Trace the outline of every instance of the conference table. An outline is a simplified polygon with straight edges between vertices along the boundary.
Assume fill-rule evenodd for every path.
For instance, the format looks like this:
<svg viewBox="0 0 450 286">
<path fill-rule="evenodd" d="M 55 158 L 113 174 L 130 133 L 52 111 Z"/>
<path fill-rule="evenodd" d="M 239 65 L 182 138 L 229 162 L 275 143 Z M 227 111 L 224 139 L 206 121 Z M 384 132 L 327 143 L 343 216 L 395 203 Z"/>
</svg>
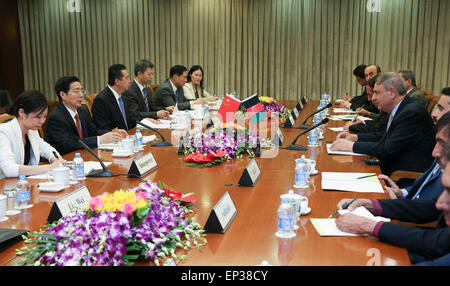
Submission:
<svg viewBox="0 0 450 286">
<path fill-rule="evenodd" d="M 154 147 L 147 143 L 143 151 L 126 158 L 112 157 L 112 151 L 94 150 L 103 161 L 112 163 L 108 168 L 115 174 L 127 174 L 133 160 L 151 151 L 159 167 L 142 178 L 156 182 L 164 182 L 174 190 L 184 193 L 194 192 L 197 198 L 192 219 L 204 226 L 214 206 L 228 191 L 237 211 L 236 215 L 224 233 L 207 233 L 207 244 L 199 248 L 191 249 L 185 253 L 187 258 L 181 261 L 175 261 L 178 265 L 187 266 L 205 265 L 210 266 L 255 266 L 266 260 L 270 265 L 356 266 L 375 265 L 402 266 L 411 264 L 406 250 L 381 242 L 370 236 L 344 237 L 321 237 L 310 221 L 311 218 L 326 218 L 337 209 L 337 203 L 344 198 L 388 199 L 387 193 L 356 193 L 341 191 L 321 190 L 321 172 L 363 172 L 380 174 L 379 166 L 370 166 L 361 161 L 368 156 L 328 155 L 325 141 L 335 140 L 337 133 L 328 128 L 342 126 L 346 122 L 330 120 L 325 129 L 324 138 L 315 149 L 310 147 L 305 151 L 296 151 L 279 148 L 274 158 L 265 158 L 264 153 L 255 159 L 261 172 L 259 179 L 253 187 L 238 186 L 238 182 L 244 170 L 252 159 L 246 155 L 241 159 L 235 159 L 207 168 L 194 168 L 187 166 L 183 156 L 178 155 L 176 146 Z M 106 192 L 130 188 L 141 183 L 139 178 L 127 177 L 126 175 L 106 178 L 88 178 L 57 193 L 39 192 L 37 184 L 46 180 L 30 180 L 33 207 L 0 223 L 0 228 L 12 228 L 36 231 L 46 224 L 49 213 L 55 201 L 86 185 L 93 197 Z M 312 212 L 299 218 L 296 236 L 290 239 L 284 239 L 276 237 L 277 227 L 277 210 L 280 203 L 280 195 L 292 190 L 307 197 Z M 316 167 L 318 174 L 310 177 L 310 186 L 305 189 L 293 188 L 295 160 L 302 156 L 316 160 Z M 22 240 L 0 253 L 0 265 L 16 265 L 21 257 L 16 257 L 15 250 L 24 246 Z M 318 101 L 311 101 L 304 106 L 295 122 L 295 126 L 300 125 L 306 117 L 317 109 Z M 303 130 L 295 128 L 284 128 L 280 125 L 284 138 L 283 146 L 285 147 Z M 85 150 L 79 150 L 85 161 L 97 161 L 94 157 Z M 15 183 L 17 178 L 0 180 L 0 188 L 6 185 Z M 167 138 L 171 138 L 173 130 L 160 129 L 161 133 Z M 307 136 L 301 136 L 296 143 L 307 146 Z M 289 108 L 295 108 L 297 101 L 282 101 Z M 62 156 L 69 161 L 73 160 L 74 152 Z M 137 265 L 152 265 L 150 261 L 142 260 Z M 143 130 L 144 135 L 155 134 L 151 131 Z M 129 131 L 130 135 L 135 133 L 134 129 Z M 307 122 L 311 124 L 312 118 Z"/>
</svg>

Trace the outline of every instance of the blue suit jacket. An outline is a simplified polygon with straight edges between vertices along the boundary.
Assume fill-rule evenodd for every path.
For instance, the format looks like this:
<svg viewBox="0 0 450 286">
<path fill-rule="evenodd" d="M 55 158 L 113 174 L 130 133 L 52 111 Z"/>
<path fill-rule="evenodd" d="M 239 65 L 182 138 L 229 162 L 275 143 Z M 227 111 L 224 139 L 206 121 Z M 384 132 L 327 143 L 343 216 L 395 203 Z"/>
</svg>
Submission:
<svg viewBox="0 0 450 286">
<path fill-rule="evenodd" d="M 444 189 L 443 185 L 441 180 L 442 174 L 441 170 L 438 170 L 429 180 L 424 186 L 418 198 L 418 199 L 429 200 L 439 197 Z M 412 185 L 406 188 L 408 192 L 406 199 L 412 199 L 419 189 L 425 180 L 429 175 L 437 164 L 436 159 L 428 170 L 423 173 L 420 177 L 416 179 Z"/>
<path fill-rule="evenodd" d="M 423 263 L 416 264 L 413 266 L 450 266 L 450 254 L 447 254 L 437 259 L 429 261 L 421 262 Z"/>
</svg>

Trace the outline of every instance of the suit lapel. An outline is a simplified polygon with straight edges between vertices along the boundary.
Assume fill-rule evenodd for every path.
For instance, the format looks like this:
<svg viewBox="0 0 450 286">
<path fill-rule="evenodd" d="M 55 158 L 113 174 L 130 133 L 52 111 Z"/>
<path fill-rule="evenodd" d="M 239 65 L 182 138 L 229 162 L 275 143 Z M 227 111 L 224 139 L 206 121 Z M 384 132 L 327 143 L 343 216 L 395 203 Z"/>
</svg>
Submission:
<svg viewBox="0 0 450 286">
<path fill-rule="evenodd" d="M 113 93 L 109 88 L 110 87 L 107 87 L 108 91 L 108 98 L 109 96 L 108 102 L 109 102 L 113 112 L 112 116 L 117 120 L 119 121 L 117 122 L 116 122 L 119 128 L 122 129 L 121 126 L 123 126 L 123 129 L 127 129 L 119 106 L 114 94 Z M 127 107 L 126 102 L 127 101 L 123 100 L 124 104 L 125 112 L 126 117 L 128 118 L 127 111 Z"/>
<path fill-rule="evenodd" d="M 73 119 L 67 109 L 62 102 L 57 107 L 61 112 L 64 117 L 64 121 L 65 119 L 72 127 L 75 134 L 78 134 L 78 130 Z M 83 124 L 82 126 L 82 130 L 84 131 Z"/>
<path fill-rule="evenodd" d="M 410 98 L 407 94 L 400 104 L 392 120 L 388 130 L 386 130 L 382 138 L 383 143 L 387 137 L 388 138 L 391 133 L 393 126 L 396 122 L 397 118 L 398 120 L 399 115 L 404 107 L 405 106 L 409 103 L 410 99 Z M 388 121 L 389 119 L 389 114 L 388 116 Z"/>
</svg>

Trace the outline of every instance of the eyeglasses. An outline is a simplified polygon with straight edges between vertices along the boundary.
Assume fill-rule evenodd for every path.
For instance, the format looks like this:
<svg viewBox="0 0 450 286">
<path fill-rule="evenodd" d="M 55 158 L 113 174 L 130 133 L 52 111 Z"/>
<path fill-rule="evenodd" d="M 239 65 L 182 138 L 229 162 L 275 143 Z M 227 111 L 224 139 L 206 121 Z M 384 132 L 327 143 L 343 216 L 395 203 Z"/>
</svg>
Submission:
<svg viewBox="0 0 450 286">
<path fill-rule="evenodd" d="M 77 90 L 73 90 L 72 93 L 76 94 L 80 94 L 85 95 L 86 94 L 86 90 L 84 89 L 75 89 Z"/>
</svg>

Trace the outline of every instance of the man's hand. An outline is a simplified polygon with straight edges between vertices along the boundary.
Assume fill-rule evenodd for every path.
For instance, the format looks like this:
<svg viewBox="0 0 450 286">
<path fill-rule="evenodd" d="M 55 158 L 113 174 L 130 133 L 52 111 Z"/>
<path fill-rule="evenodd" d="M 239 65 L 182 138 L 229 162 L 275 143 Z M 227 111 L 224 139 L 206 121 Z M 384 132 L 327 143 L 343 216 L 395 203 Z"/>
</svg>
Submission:
<svg viewBox="0 0 450 286">
<path fill-rule="evenodd" d="M 342 231 L 357 234 L 372 234 L 373 231 L 377 223 L 378 222 L 364 217 L 349 213 L 344 215 L 340 216 L 336 219 L 336 227 Z"/>
<path fill-rule="evenodd" d="M 114 132 L 120 135 L 122 139 L 127 138 L 128 134 L 126 130 L 122 129 L 118 129 L 117 127 L 113 129 L 112 132 Z"/>
<path fill-rule="evenodd" d="M 342 132 L 337 135 L 336 139 L 344 139 L 350 141 L 355 142 L 359 139 L 358 138 L 357 134 L 351 134 L 348 132 Z"/>
<path fill-rule="evenodd" d="M 370 112 L 362 108 L 357 108 L 356 111 L 359 115 L 366 116 L 366 117 L 370 115 Z"/>
<path fill-rule="evenodd" d="M 122 140 L 122 137 L 120 133 L 116 131 L 111 131 L 100 136 L 99 139 L 100 144 L 116 143 Z"/>
<path fill-rule="evenodd" d="M 403 194 L 400 188 L 396 185 L 394 181 L 393 181 L 387 176 L 382 174 L 377 177 L 381 180 L 384 180 L 386 185 L 385 188 L 388 193 L 388 194 L 391 199 L 395 199 L 403 197 Z"/>
<path fill-rule="evenodd" d="M 375 212 L 375 208 L 372 201 L 368 199 L 357 199 L 351 204 L 347 207 L 347 210 L 352 211 L 357 208 L 361 206 L 363 206 L 368 210 L 373 213 L 374 210 Z M 352 200 L 353 199 L 342 199 L 342 200 L 338 202 L 337 207 L 341 210 L 345 204 Z"/>
<path fill-rule="evenodd" d="M 354 142 L 344 139 L 337 139 L 330 147 L 330 149 L 334 151 L 343 151 L 352 152 L 353 150 L 353 148 Z"/>
<path fill-rule="evenodd" d="M 157 111 L 157 118 L 160 119 L 167 118 L 169 115 L 169 111 L 165 110 L 159 110 L 161 111 Z"/>
<path fill-rule="evenodd" d="M 171 114 L 172 114 L 175 108 L 175 106 L 169 106 L 164 109 L 169 112 Z"/>
</svg>

